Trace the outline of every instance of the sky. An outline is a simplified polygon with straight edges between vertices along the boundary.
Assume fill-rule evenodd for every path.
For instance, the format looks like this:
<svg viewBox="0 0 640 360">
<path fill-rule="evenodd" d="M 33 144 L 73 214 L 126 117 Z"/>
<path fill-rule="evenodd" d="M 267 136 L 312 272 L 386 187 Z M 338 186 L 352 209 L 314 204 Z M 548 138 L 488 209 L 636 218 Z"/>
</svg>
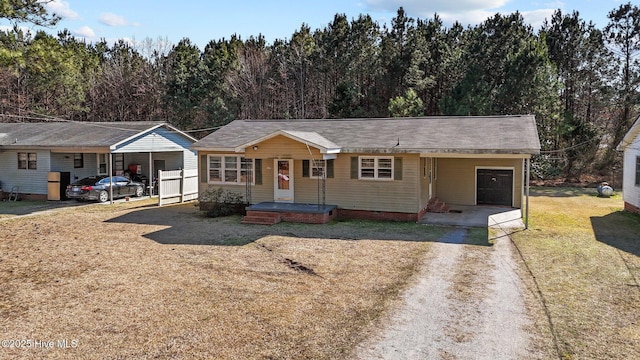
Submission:
<svg viewBox="0 0 640 360">
<path fill-rule="evenodd" d="M 497 13 L 508 14 L 517 11 L 523 14 L 524 20 L 538 30 L 545 19 L 558 9 L 568 14 L 577 10 L 583 20 L 593 22 L 597 28 L 603 29 L 608 22 L 607 14 L 630 0 L 566 0 L 562 1 L 532 0 L 286 0 L 181 0 L 50 0 L 46 7 L 63 18 L 55 28 L 44 30 L 54 34 L 63 29 L 67 29 L 75 36 L 88 42 L 94 42 L 103 39 L 110 43 L 123 39 L 130 42 L 140 42 L 146 39 L 167 40 L 174 45 L 184 38 L 188 38 L 202 50 L 210 40 L 218 40 L 236 34 L 243 39 L 262 34 L 269 44 L 278 39 L 290 39 L 292 34 L 304 24 L 308 25 L 312 30 L 325 28 L 333 19 L 335 14 L 345 14 L 349 20 L 356 18 L 361 14 L 368 14 L 381 25 L 390 23 L 401 5 L 411 18 L 431 19 L 436 12 L 448 27 L 456 21 L 464 25 L 476 25 Z M 31 26 L 32 31 L 43 29 Z M 10 25 L 0 22 L 0 26 Z"/>
</svg>

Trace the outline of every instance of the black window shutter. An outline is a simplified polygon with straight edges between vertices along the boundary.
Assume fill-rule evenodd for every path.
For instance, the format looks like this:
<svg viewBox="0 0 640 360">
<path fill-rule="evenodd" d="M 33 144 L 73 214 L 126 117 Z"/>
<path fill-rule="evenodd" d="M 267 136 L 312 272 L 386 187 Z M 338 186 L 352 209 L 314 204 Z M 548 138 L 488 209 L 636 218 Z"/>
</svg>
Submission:
<svg viewBox="0 0 640 360">
<path fill-rule="evenodd" d="M 302 177 L 309 177 L 309 173 L 310 161 L 308 160 L 302 160 Z"/>
<path fill-rule="evenodd" d="M 254 159 L 255 173 L 255 175 L 254 179 L 255 185 L 262 185 L 262 159 Z"/>
<path fill-rule="evenodd" d="M 640 156 L 637 156 L 636 159 L 636 172 L 635 185 L 640 185 Z"/>
<path fill-rule="evenodd" d="M 403 169 L 402 162 L 402 158 L 398 157 L 394 158 L 394 180 L 402 180 Z"/>
<path fill-rule="evenodd" d="M 326 177 L 329 178 L 334 178 L 334 160 L 332 159 L 330 160 L 326 160 Z"/>
<path fill-rule="evenodd" d="M 358 168 L 359 166 L 358 161 L 359 161 L 358 157 L 351 157 L 351 179 L 358 179 Z"/>
<path fill-rule="evenodd" d="M 209 178 L 208 169 L 207 159 L 207 155 L 201 155 L 200 158 L 200 182 L 205 183 L 207 183 Z"/>
</svg>

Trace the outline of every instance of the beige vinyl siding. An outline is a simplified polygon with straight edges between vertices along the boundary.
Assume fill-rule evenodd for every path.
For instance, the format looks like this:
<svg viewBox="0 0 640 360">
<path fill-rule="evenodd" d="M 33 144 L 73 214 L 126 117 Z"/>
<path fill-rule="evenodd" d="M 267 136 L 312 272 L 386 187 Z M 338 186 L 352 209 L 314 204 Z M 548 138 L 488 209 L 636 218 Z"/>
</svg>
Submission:
<svg viewBox="0 0 640 360">
<path fill-rule="evenodd" d="M 339 154 L 334 161 L 334 178 L 326 179 L 326 204 L 336 205 L 341 208 L 357 210 L 384 211 L 416 213 L 419 209 L 419 198 L 418 194 L 420 167 L 420 159 L 418 155 L 401 155 L 403 163 L 403 169 L 402 180 L 379 181 L 351 179 L 351 157 L 360 154 Z M 302 203 L 318 203 L 318 179 L 302 178 L 302 160 L 310 160 L 306 146 L 290 140 L 295 144 L 303 146 L 291 146 L 285 151 L 277 151 L 276 147 L 264 145 L 270 141 L 258 145 L 258 151 L 247 149 L 245 157 L 262 159 L 262 184 L 253 186 L 252 191 L 252 203 L 256 203 L 273 200 L 274 174 L 274 154 L 282 158 L 297 158 L 294 162 L 294 190 L 295 202 Z M 245 195 L 245 185 L 212 185 L 200 181 L 200 193 L 210 187 L 221 188 Z M 231 152 L 198 152 L 199 156 L 211 154 L 225 155 Z M 199 170 L 206 173 L 207 168 Z M 321 153 L 314 154 L 321 157 Z"/>
<path fill-rule="evenodd" d="M 312 185 L 309 178 L 302 178 L 302 160 L 321 159 L 323 156 L 318 149 L 304 144 L 284 136 L 280 135 L 266 140 L 255 145 L 258 149 L 254 150 L 254 146 L 246 147 L 244 156 L 247 158 L 262 159 L 262 185 L 255 185 L 252 189 L 252 203 L 256 203 L 270 201 L 274 201 L 274 159 L 294 159 L 293 169 L 294 202 L 301 202 L 317 203 L 317 185 L 310 194 Z"/>
<path fill-rule="evenodd" d="M 437 181 L 438 187 L 435 195 L 443 201 L 450 204 L 467 205 L 476 205 L 476 167 L 487 168 L 513 168 L 514 172 L 514 187 L 513 192 L 514 206 L 520 209 L 522 202 L 522 183 L 523 159 L 479 159 L 439 158 L 437 161 Z"/>
<path fill-rule="evenodd" d="M 256 185 L 252 187 L 252 203 L 269 202 L 274 201 L 274 162 L 273 158 L 262 158 L 262 185 Z M 297 165 L 294 163 L 294 171 L 298 172 Z M 294 178 L 294 188 L 297 184 L 297 178 Z M 261 158 L 256 156 L 255 158 Z"/>
<path fill-rule="evenodd" d="M 322 155 L 319 150 L 311 146 L 308 147 L 304 144 L 284 136 L 279 135 L 256 144 L 258 150 L 253 150 L 253 145 L 245 149 L 245 157 L 250 158 L 275 159 L 294 159 L 296 160 L 311 159 L 312 155 L 316 159 L 322 159 Z"/>
<path fill-rule="evenodd" d="M 339 154 L 334 163 L 334 171 L 335 177 L 326 181 L 326 203 L 336 205 L 340 208 L 355 210 L 381 211 L 415 213 L 419 210 L 419 197 L 418 193 L 419 181 L 419 168 L 420 160 L 419 155 L 415 154 L 394 155 L 402 158 L 402 180 L 390 180 L 386 181 L 376 180 L 365 180 L 351 179 L 351 157 L 364 156 L 371 156 L 371 154 Z M 317 181 L 306 178 L 307 183 L 307 200 L 317 201 Z M 296 186 L 296 202 L 298 200 L 299 190 Z M 295 185 L 305 187 L 299 182 Z"/>
<path fill-rule="evenodd" d="M 262 185 L 255 185 L 252 187 L 251 202 L 254 203 L 269 201 L 273 201 L 273 159 L 268 159 L 260 158 L 254 151 L 252 159 L 258 158 L 262 159 Z M 216 189 L 220 188 L 240 194 L 244 197 L 246 193 L 246 184 L 211 184 L 202 181 L 203 176 L 208 176 L 207 172 L 209 168 L 205 167 L 199 166 L 199 192 L 202 193 L 210 189 Z M 200 156 L 215 155 L 225 155 L 244 156 L 248 158 L 250 157 L 246 154 L 241 154 L 230 152 L 208 152 L 198 151 L 198 158 L 200 163 Z"/>
</svg>

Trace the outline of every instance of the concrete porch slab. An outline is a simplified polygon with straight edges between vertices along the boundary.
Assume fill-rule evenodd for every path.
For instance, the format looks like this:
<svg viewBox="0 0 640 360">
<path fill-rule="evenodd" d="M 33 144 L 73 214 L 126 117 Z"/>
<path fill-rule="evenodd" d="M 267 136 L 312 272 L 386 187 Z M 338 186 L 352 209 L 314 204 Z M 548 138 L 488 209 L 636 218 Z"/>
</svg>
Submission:
<svg viewBox="0 0 640 360">
<path fill-rule="evenodd" d="M 335 205 L 309 204 L 307 203 L 295 203 L 273 202 L 262 202 L 247 207 L 246 210 L 260 211 L 271 212 L 286 212 L 309 213 L 328 213 L 333 211 L 338 207 Z"/>
<path fill-rule="evenodd" d="M 337 218 L 337 207 L 334 205 L 325 205 L 298 203 L 264 202 L 252 205 L 246 208 L 246 215 L 243 219 L 242 223 L 255 224 L 272 225 L 281 221 L 299 223 L 320 224 L 324 224 L 336 218 Z"/>
<path fill-rule="evenodd" d="M 479 206 L 450 205 L 451 212 L 447 213 L 426 213 L 418 223 L 433 225 L 475 227 L 499 227 L 505 229 L 517 229 L 524 228 L 521 210 L 507 207 Z"/>
</svg>

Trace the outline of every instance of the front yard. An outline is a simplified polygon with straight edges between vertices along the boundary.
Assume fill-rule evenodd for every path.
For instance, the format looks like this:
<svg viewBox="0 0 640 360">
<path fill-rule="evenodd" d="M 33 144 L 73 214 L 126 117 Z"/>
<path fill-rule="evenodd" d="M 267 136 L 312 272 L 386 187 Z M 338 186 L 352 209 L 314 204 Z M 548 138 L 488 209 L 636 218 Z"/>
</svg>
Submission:
<svg viewBox="0 0 640 360">
<path fill-rule="evenodd" d="M 74 207 L 27 216 L 0 219 L 0 358 L 227 358 L 327 359 L 351 357 L 354 346 L 377 331 L 380 322 L 397 302 L 399 293 L 413 283 L 418 266 L 431 259 L 431 244 L 452 229 L 402 223 L 339 221 L 324 225 L 280 224 L 270 227 L 240 225 L 240 217 L 203 218 L 192 204 L 158 208 L 149 200 L 113 204 Z M 640 348 L 640 217 L 622 212 L 621 195 L 608 199 L 595 197 L 593 189 L 536 188 L 531 199 L 530 229 L 511 235 L 523 260 L 520 275 L 526 287 L 525 301 L 535 328 L 530 330 L 553 340 L 553 344 L 539 343 L 545 353 L 567 359 L 631 358 Z M 466 255 L 491 249 L 487 230 L 476 229 L 463 249 Z M 467 267 L 465 281 L 484 276 L 481 268 Z M 457 290 L 461 296 L 473 289 L 473 282 Z"/>
<path fill-rule="evenodd" d="M 338 222 L 324 226 L 281 224 L 272 227 L 240 225 L 237 217 L 210 219 L 199 217 L 193 204 L 159 208 L 143 202 L 95 205 L 3 221 L 0 238 L 0 340 L 32 340 L 28 349 L 2 346 L 0 357 L 105 358 L 315 358 L 344 358 L 367 333 L 409 280 L 430 246 L 430 241 L 439 237 L 447 230 L 412 224 L 394 224 L 370 222 Z M 57 341 L 67 340 L 68 348 L 59 348 Z M 43 348 L 50 340 L 55 342 L 53 348 Z"/>
<path fill-rule="evenodd" d="M 546 306 L 548 321 L 558 353 L 564 359 L 622 359 L 637 358 L 640 353 L 640 217 L 621 211 L 623 204 L 620 193 L 611 198 L 597 198 L 594 189 L 538 188 L 532 192 L 531 205 L 530 230 L 512 235 L 512 237 L 537 283 L 531 283 L 529 290 Z"/>
</svg>

